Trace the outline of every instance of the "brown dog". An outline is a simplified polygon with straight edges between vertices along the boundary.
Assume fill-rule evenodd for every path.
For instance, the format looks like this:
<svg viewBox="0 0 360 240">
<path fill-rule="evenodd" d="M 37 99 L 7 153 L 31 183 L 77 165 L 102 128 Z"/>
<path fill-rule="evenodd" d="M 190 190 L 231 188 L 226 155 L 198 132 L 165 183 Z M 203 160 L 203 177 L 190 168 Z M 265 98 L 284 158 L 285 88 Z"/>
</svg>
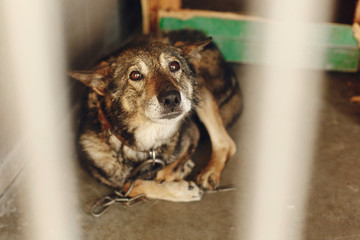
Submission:
<svg viewBox="0 0 360 240">
<path fill-rule="evenodd" d="M 221 173 L 227 160 L 235 153 L 236 147 L 225 128 L 233 123 L 240 114 L 242 103 L 238 82 L 226 64 L 221 54 L 211 40 L 198 31 L 182 30 L 140 39 L 128 46 L 118 54 L 101 62 L 90 71 L 71 72 L 70 75 L 90 87 L 85 102 L 79 137 L 79 148 L 86 166 L 95 177 L 104 183 L 118 190 L 127 191 L 130 197 L 142 194 L 149 198 L 177 201 L 192 201 L 201 199 L 203 189 L 214 189 L 219 185 Z M 198 144 L 200 133 L 198 126 L 194 120 L 196 114 L 208 131 L 212 146 L 212 155 L 207 167 L 197 176 L 197 184 L 183 179 L 193 168 L 191 156 Z M 144 162 L 152 158 L 153 164 L 142 167 Z M 166 167 L 155 168 L 159 161 Z"/>
</svg>

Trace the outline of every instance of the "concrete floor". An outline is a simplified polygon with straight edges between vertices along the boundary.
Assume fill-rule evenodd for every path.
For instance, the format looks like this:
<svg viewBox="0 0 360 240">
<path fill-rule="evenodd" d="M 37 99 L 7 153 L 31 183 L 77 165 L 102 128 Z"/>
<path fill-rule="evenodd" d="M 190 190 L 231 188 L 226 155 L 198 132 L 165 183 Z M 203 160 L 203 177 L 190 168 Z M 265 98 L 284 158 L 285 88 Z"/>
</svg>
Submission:
<svg viewBox="0 0 360 240">
<path fill-rule="evenodd" d="M 358 145 L 360 141 L 360 104 L 350 102 L 350 98 L 355 95 L 360 95 L 360 74 L 328 73 L 325 75 L 324 94 L 317 99 L 321 102 L 319 130 L 316 140 L 315 159 L 310 188 L 310 197 L 308 202 L 307 215 L 305 219 L 298 219 L 299 223 L 305 223 L 304 235 L 306 240 L 351 240 L 360 239 L 360 149 Z M 249 226 L 246 220 L 237 218 L 246 210 L 245 200 L 248 194 L 241 191 L 246 183 L 238 168 L 246 171 L 248 164 L 246 159 L 240 159 L 240 154 L 248 148 L 246 142 L 238 141 L 238 153 L 228 163 L 223 173 L 222 184 L 234 183 L 237 187 L 237 191 L 211 194 L 206 194 L 201 201 L 190 203 L 176 203 L 160 201 L 149 201 L 130 207 L 115 205 L 105 214 L 97 219 L 89 215 L 90 206 L 100 197 L 111 191 L 94 180 L 78 166 L 77 170 L 78 174 L 79 214 L 78 223 L 81 229 L 83 239 L 220 239 L 237 239 L 237 235 Z M 0 199 L 0 239 L 24 239 L 24 232 L 31 224 L 31 220 L 21 217 L 27 206 L 19 203 L 24 196 L 21 190 L 22 177 L 21 175 Z M 234 127 L 230 131 L 234 139 L 239 139 L 240 130 L 251 125 L 245 108 L 243 115 Z M 194 159 L 206 159 L 209 154 L 207 141 L 204 141 Z M 260 67 L 252 66 L 238 66 L 238 75 L 240 80 L 246 70 L 254 73 Z M 246 83 L 242 83 L 245 100 L 252 90 L 248 88 Z"/>
<path fill-rule="evenodd" d="M 350 98 L 356 95 L 360 95 L 360 81 L 359 74 L 350 74 L 330 73 L 326 75 L 326 87 L 323 99 L 323 106 L 321 110 L 320 131 L 318 135 L 317 142 L 313 174 L 311 184 L 311 193 L 309 201 L 306 230 L 308 240 L 317 239 L 355 240 L 360 239 L 360 152 L 359 144 L 360 142 L 360 103 L 350 103 Z"/>
</svg>

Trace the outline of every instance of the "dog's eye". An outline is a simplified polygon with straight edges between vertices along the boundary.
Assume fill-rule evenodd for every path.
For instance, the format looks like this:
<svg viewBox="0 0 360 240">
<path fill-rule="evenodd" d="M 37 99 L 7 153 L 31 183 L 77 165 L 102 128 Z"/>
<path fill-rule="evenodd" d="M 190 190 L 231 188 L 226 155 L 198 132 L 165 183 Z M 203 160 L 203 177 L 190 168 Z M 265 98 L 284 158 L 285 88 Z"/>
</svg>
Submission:
<svg viewBox="0 0 360 240">
<path fill-rule="evenodd" d="M 131 80 L 134 80 L 135 81 L 143 79 L 143 75 L 138 71 L 132 71 L 129 76 Z"/>
<path fill-rule="evenodd" d="M 171 72 L 175 72 L 179 70 L 180 69 L 180 65 L 179 62 L 175 61 L 173 61 L 169 63 L 169 68 Z"/>
</svg>

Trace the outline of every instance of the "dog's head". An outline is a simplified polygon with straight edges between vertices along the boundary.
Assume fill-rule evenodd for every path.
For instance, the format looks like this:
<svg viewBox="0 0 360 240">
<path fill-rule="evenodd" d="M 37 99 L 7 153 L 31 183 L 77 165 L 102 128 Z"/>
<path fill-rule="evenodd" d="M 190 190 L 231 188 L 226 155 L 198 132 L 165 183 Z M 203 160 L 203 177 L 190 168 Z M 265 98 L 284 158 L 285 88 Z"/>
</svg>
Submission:
<svg viewBox="0 0 360 240">
<path fill-rule="evenodd" d="M 196 105 L 197 100 L 196 77 L 192 63 L 198 61 L 200 56 L 199 52 L 212 40 L 209 39 L 205 41 L 194 43 L 188 43 L 178 42 L 173 46 L 162 43 L 153 43 L 143 46 L 125 50 L 118 56 L 109 58 L 109 59 L 100 63 L 92 71 L 70 72 L 71 76 L 87 85 L 104 98 L 106 114 L 113 125 L 117 125 L 119 121 L 140 121 L 138 120 L 160 123 L 172 123 L 177 122 L 184 118 Z M 123 116 L 127 116 L 125 120 Z"/>
</svg>

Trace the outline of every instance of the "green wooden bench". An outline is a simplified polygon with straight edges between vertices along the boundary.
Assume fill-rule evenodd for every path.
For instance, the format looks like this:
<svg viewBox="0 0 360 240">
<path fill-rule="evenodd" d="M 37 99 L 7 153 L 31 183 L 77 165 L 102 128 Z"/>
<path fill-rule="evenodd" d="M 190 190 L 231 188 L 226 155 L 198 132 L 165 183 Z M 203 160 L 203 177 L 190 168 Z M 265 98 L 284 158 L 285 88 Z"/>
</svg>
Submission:
<svg viewBox="0 0 360 240">
<path fill-rule="evenodd" d="M 205 11 L 181 10 L 171 12 L 163 11 L 159 11 L 158 16 L 158 27 L 162 30 L 174 30 L 188 28 L 200 30 L 213 37 L 215 42 L 221 50 L 228 61 L 239 63 L 262 63 L 261 56 L 254 51 L 261 42 L 260 41 L 264 30 L 270 23 L 266 20 L 229 13 L 222 13 Z M 324 54 L 324 61 L 317 65 L 305 66 L 312 68 L 332 71 L 355 72 L 358 70 L 359 60 L 359 49 L 358 44 L 353 35 L 352 29 L 351 25 L 323 23 L 324 24 L 311 24 L 310 26 L 317 35 L 312 42 L 309 42 L 308 55 L 317 54 Z"/>
</svg>

